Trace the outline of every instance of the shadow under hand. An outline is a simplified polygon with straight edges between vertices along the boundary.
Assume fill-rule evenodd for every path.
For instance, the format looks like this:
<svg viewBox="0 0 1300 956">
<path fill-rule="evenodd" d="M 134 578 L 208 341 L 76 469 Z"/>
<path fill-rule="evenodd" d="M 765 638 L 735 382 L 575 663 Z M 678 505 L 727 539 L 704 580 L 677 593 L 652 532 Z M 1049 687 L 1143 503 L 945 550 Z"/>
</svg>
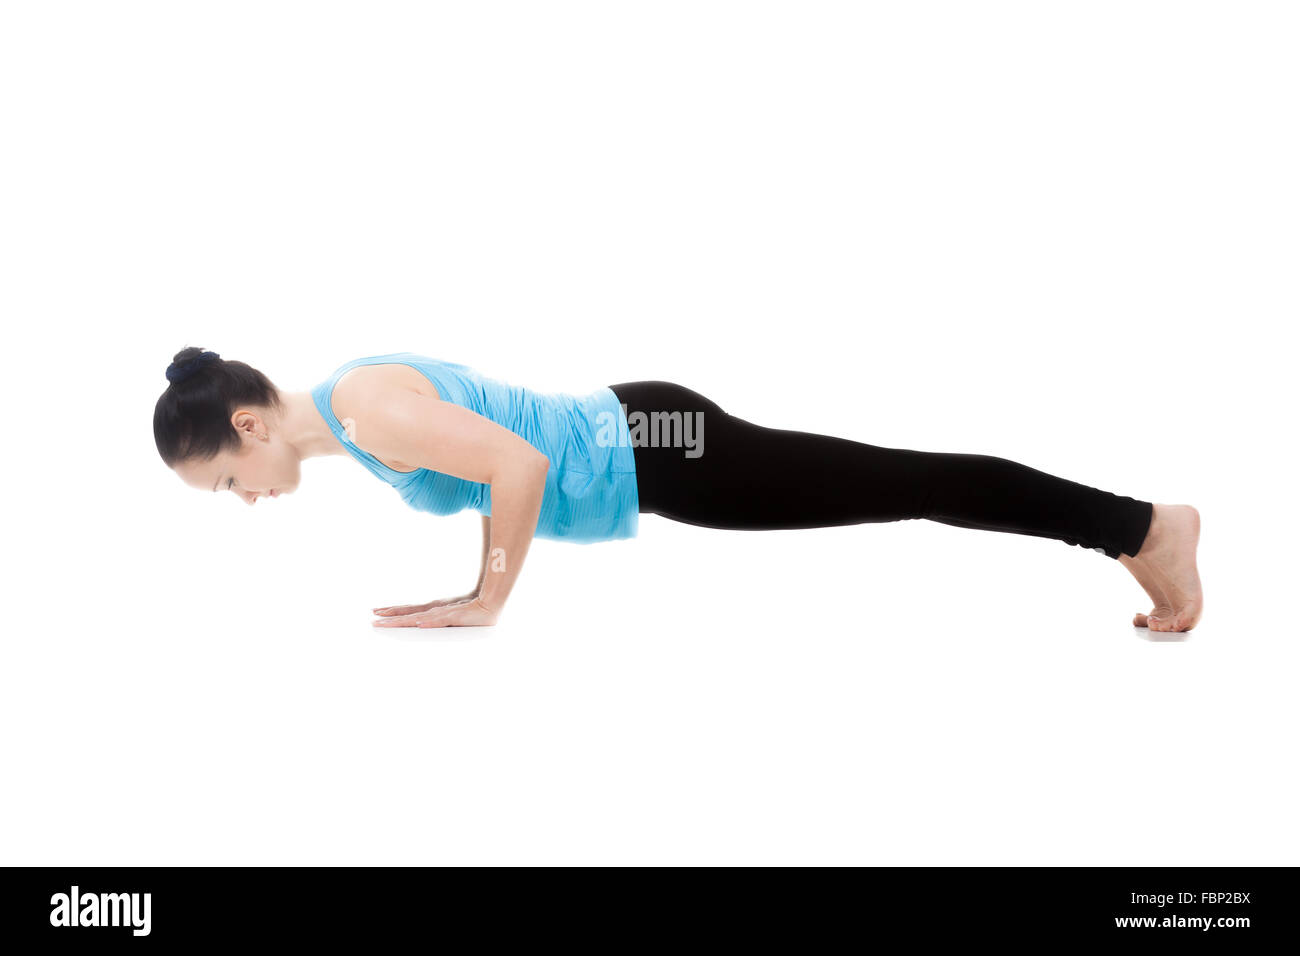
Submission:
<svg viewBox="0 0 1300 956">
<path fill-rule="evenodd" d="M 425 627 L 372 627 L 372 631 L 387 631 L 387 636 L 395 640 L 409 642 L 451 642 L 481 640 L 488 638 L 493 627 L 487 626 Z"/>
</svg>

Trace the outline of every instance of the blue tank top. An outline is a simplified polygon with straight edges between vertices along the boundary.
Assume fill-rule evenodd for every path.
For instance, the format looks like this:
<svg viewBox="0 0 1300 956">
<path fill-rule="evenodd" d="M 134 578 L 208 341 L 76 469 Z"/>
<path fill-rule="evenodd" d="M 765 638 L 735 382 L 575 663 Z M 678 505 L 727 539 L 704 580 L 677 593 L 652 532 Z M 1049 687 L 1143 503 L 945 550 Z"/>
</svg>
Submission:
<svg viewBox="0 0 1300 956">
<path fill-rule="evenodd" d="M 395 471 L 353 443 L 332 410 L 332 389 L 343 374 L 358 365 L 403 364 L 417 369 L 435 386 L 441 399 L 465 407 L 515 432 L 551 459 L 535 536 L 581 543 L 635 537 L 638 525 L 638 499 L 634 458 L 626 417 L 614 392 L 606 386 L 584 395 L 542 392 L 497 381 L 461 364 L 406 352 L 358 358 L 341 365 L 331 376 L 310 391 L 319 412 L 347 451 L 371 472 L 394 487 L 406 503 L 417 510 L 446 515 L 469 509 L 491 515 L 491 487 L 488 483 L 474 482 L 423 468 L 408 472 Z"/>
</svg>

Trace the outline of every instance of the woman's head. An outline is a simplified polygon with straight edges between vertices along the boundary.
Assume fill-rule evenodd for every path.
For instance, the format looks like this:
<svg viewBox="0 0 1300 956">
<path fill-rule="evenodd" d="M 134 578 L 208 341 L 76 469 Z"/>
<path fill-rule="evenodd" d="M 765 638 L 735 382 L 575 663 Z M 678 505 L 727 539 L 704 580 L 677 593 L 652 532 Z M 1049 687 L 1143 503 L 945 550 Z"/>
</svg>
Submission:
<svg viewBox="0 0 1300 956">
<path fill-rule="evenodd" d="M 277 431 L 285 405 L 277 388 L 264 374 L 242 362 L 221 359 L 217 353 L 190 346 L 176 354 L 166 373 L 170 384 L 157 401 L 154 414 L 154 436 L 161 458 L 188 484 L 201 490 L 231 490 L 251 504 L 257 498 L 294 490 L 299 483 L 301 458 Z"/>
</svg>

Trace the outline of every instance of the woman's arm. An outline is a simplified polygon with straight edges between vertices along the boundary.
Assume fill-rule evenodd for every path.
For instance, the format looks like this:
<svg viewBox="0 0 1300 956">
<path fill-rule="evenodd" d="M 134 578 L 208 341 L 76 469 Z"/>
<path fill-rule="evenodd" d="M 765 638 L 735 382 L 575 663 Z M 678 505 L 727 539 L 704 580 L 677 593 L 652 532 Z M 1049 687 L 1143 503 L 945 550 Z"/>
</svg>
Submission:
<svg viewBox="0 0 1300 956">
<path fill-rule="evenodd" d="M 334 399 L 335 415 L 352 418 L 356 424 L 356 444 L 379 459 L 405 466 L 399 470 L 421 467 L 491 486 L 492 516 L 484 519 L 486 542 L 478 596 L 471 604 L 452 605 L 414 614 L 389 617 L 374 624 L 396 626 L 438 626 L 495 623 L 519 575 L 537 525 L 550 464 L 548 457 L 516 433 L 466 408 L 410 390 L 371 382 Z"/>
<path fill-rule="evenodd" d="M 482 535 L 482 549 L 481 566 L 477 582 L 472 594 L 475 598 L 481 593 L 485 580 L 490 549 L 491 521 L 491 515 L 482 515 L 481 519 Z"/>
</svg>

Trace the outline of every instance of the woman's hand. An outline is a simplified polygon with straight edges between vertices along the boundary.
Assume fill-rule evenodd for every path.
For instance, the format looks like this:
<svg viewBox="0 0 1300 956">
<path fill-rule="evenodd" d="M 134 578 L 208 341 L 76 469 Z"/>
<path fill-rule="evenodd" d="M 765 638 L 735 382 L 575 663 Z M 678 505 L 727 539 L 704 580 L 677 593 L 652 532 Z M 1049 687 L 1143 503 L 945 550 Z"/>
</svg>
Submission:
<svg viewBox="0 0 1300 956">
<path fill-rule="evenodd" d="M 491 626 L 497 622 L 498 612 L 486 607 L 477 596 L 465 603 L 445 604 L 426 610 L 400 615 L 388 615 L 371 623 L 378 627 L 436 627 L 459 626 Z"/>
<path fill-rule="evenodd" d="M 464 595 L 457 597 L 431 601 L 425 604 L 382 607 L 373 608 L 372 613 L 383 616 L 402 616 L 424 612 L 439 607 L 469 603 L 476 599 L 481 593 L 476 589 Z"/>
</svg>

